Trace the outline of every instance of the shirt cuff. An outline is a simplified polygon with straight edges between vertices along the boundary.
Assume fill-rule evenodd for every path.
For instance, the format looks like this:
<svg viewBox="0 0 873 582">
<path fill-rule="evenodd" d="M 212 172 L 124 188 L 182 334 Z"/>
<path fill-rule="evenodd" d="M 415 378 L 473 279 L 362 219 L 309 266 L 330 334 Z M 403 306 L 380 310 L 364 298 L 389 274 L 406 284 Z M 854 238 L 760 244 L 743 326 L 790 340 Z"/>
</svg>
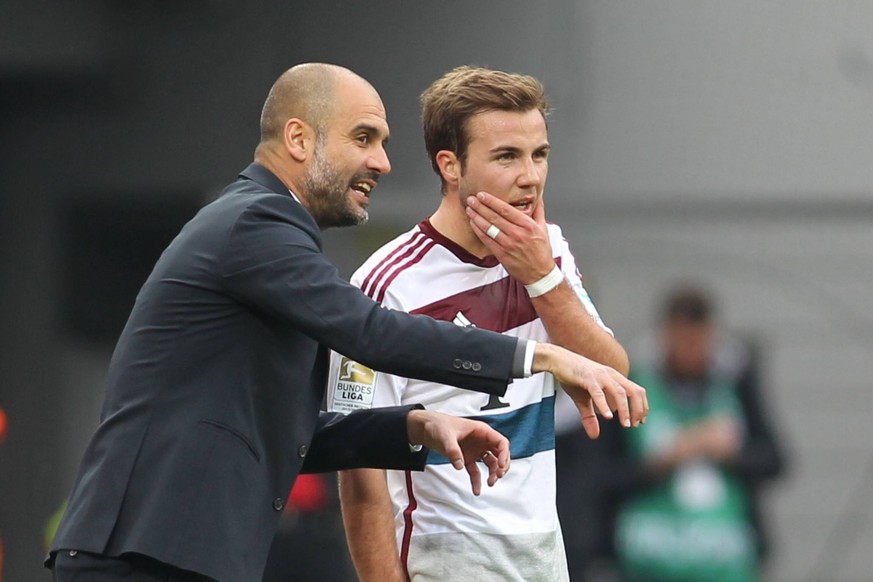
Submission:
<svg viewBox="0 0 873 582">
<path fill-rule="evenodd" d="M 422 444 L 416 444 L 408 443 L 409 451 L 412 454 L 416 454 L 421 452 L 424 448 Z M 416 403 L 411 406 L 411 410 L 424 410 L 425 408 L 422 404 Z"/>
<path fill-rule="evenodd" d="M 537 342 L 533 340 L 528 340 L 525 353 L 524 364 L 524 377 L 526 378 L 532 376 L 532 366 Z"/>
<path fill-rule="evenodd" d="M 513 359 L 512 368 L 512 378 L 526 378 L 532 376 L 532 365 L 537 341 L 532 340 L 519 340 L 516 349 Z"/>
</svg>

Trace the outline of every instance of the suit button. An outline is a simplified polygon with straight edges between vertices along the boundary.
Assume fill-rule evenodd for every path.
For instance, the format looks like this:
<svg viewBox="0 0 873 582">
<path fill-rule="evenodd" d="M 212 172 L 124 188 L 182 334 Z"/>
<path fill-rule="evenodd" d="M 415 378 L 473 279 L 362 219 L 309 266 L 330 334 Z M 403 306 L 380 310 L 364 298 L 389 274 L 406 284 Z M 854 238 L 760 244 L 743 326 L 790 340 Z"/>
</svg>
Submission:
<svg viewBox="0 0 873 582">
<path fill-rule="evenodd" d="M 476 362 L 475 361 L 472 365 L 472 370 L 477 372 L 481 370 L 482 367 L 480 363 Z"/>
<path fill-rule="evenodd" d="M 469 361 L 464 361 L 462 365 L 463 369 L 468 370 L 470 370 L 472 366 L 472 363 Z"/>
<path fill-rule="evenodd" d="M 272 504 L 275 511 L 282 511 L 282 510 L 284 506 L 284 502 L 282 498 L 275 498 Z"/>
<path fill-rule="evenodd" d="M 453 360 L 453 364 L 454 368 L 458 369 L 462 367 L 463 363 L 462 360 L 458 359 Z"/>
<path fill-rule="evenodd" d="M 297 449 L 297 454 L 298 458 L 303 459 L 307 455 L 308 451 L 308 447 L 306 445 L 302 445 Z"/>
</svg>

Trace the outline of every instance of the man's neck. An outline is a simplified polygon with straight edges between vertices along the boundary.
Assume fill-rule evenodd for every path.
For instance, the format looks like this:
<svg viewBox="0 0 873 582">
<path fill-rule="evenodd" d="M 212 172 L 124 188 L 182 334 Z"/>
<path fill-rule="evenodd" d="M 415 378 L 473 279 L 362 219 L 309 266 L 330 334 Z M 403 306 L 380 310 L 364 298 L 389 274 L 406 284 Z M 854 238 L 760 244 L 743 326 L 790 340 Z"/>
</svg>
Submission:
<svg viewBox="0 0 873 582">
<path fill-rule="evenodd" d="M 444 194 L 439 207 L 429 219 L 431 224 L 435 230 L 471 254 L 479 258 L 483 258 L 491 254 L 486 247 L 478 238 L 473 231 L 464 208 L 460 203 L 458 192 Z"/>
<path fill-rule="evenodd" d="M 301 192 L 295 185 L 295 179 L 285 168 L 279 159 L 275 156 L 271 150 L 259 147 L 255 154 L 254 161 L 274 174 L 304 207 L 308 208 L 307 202 L 305 198 L 305 193 Z"/>
</svg>

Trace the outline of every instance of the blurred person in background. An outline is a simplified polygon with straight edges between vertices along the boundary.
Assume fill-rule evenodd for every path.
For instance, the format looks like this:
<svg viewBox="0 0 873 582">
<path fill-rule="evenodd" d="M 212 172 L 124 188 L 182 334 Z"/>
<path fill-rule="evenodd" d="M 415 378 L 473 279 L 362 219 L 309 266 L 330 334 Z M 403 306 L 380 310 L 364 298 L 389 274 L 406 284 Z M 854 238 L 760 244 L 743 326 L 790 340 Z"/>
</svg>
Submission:
<svg viewBox="0 0 873 582">
<path fill-rule="evenodd" d="M 665 297 L 658 328 L 631 358 L 631 377 L 646 387 L 652 410 L 644 428 L 629 434 L 606 425 L 601 441 L 588 448 L 585 468 L 573 468 L 580 460 L 567 459 L 566 482 L 576 479 L 580 470 L 599 477 L 591 486 L 600 502 L 580 509 L 565 497 L 562 510 L 591 518 L 599 531 L 577 531 L 576 543 L 583 547 L 589 563 L 581 565 L 585 582 L 620 580 L 628 582 L 757 581 L 767 552 L 768 538 L 759 505 L 759 488 L 783 472 L 785 458 L 763 401 L 759 382 L 758 357 L 753 345 L 728 333 L 718 325 L 712 295 L 697 286 L 679 286 Z"/>
</svg>

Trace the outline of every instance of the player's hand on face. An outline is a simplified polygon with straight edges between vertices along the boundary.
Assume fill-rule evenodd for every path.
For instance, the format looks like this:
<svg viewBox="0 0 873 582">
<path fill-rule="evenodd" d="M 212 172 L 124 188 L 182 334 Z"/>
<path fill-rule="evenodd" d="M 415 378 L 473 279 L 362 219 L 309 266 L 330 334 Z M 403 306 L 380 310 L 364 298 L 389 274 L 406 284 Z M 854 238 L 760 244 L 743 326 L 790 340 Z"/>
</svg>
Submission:
<svg viewBox="0 0 873 582">
<path fill-rule="evenodd" d="M 482 461 L 488 470 L 487 485 L 492 486 L 509 471 L 510 461 L 509 442 L 507 438 L 484 422 L 467 419 L 425 410 L 412 410 L 408 417 L 409 437 L 412 444 L 421 444 L 447 457 L 457 470 L 466 469 L 470 477 L 472 491 L 476 496 L 481 493 L 481 474 L 478 462 Z"/>
<path fill-rule="evenodd" d="M 496 197 L 481 191 L 474 197 L 467 197 L 467 215 L 474 233 L 486 247 L 501 263 L 513 277 L 525 284 L 533 283 L 548 274 L 555 265 L 549 240 L 545 217 L 544 203 L 541 197 L 530 216 Z"/>
</svg>

